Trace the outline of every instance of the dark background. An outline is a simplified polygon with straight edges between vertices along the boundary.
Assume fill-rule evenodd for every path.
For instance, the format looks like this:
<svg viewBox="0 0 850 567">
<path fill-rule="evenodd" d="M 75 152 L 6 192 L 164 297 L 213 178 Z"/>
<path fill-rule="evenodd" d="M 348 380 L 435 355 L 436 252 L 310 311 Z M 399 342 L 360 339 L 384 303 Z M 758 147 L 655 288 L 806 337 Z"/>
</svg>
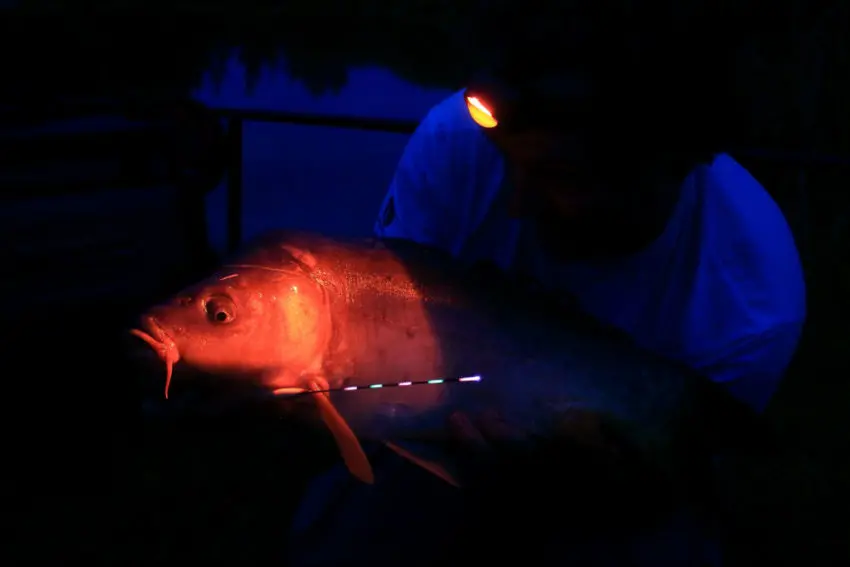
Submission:
<svg viewBox="0 0 850 567">
<path fill-rule="evenodd" d="M 409 130 L 428 108 L 462 85 L 468 71 L 505 37 L 503 24 L 510 2 L 360 2 L 314 3 L 132 3 L 77 2 L 65 8 L 59 3 L 23 2 L 0 19 L 3 64 L 0 85 L 0 214 L 5 382 L 9 529 L 23 552 L 34 558 L 99 559 L 148 561 L 180 558 L 276 558 L 282 554 L 288 516 L 306 478 L 334 458 L 316 440 L 290 436 L 278 416 L 257 414 L 225 420 L 142 421 L 133 367 L 124 348 L 123 329 L 141 308 L 201 274 L 226 249 L 230 203 L 225 188 L 242 186 L 240 219 L 244 238 L 275 226 L 294 226 L 338 234 L 367 234 Z M 782 207 L 794 231 L 806 271 L 811 315 L 800 351 L 767 416 L 835 479 L 850 478 L 847 405 L 850 397 L 846 351 L 850 277 L 848 227 L 850 170 L 847 3 L 743 2 L 727 12 L 701 3 L 650 3 L 656 12 L 633 25 L 635 36 L 697 20 L 735 44 L 736 89 L 747 109 L 733 154 L 765 185 Z M 282 117 L 214 113 L 221 108 L 275 110 L 292 114 Z M 395 122 L 350 121 L 342 128 L 332 120 L 305 119 L 304 114 L 383 119 Z M 540 24 L 539 14 L 522 21 L 515 34 Z M 833 536 L 807 533 L 800 538 Z"/>
</svg>

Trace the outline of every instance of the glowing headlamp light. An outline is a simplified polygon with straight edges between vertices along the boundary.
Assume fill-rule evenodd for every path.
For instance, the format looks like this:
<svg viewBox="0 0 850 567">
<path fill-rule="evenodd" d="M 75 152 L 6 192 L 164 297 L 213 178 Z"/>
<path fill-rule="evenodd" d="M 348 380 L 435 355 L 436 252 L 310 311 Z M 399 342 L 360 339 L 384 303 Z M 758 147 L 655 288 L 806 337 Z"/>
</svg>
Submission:
<svg viewBox="0 0 850 567">
<path fill-rule="evenodd" d="M 482 102 L 480 98 L 476 96 L 465 95 L 465 98 L 469 114 L 474 121 L 480 126 L 484 128 L 493 128 L 498 125 L 498 121 L 494 116 L 490 108 Z"/>
</svg>

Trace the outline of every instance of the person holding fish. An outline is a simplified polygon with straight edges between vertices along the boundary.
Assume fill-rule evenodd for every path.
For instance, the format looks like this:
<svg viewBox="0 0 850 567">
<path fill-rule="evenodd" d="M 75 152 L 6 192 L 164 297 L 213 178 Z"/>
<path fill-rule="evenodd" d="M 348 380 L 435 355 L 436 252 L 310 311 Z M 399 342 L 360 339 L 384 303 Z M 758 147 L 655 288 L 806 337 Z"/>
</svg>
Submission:
<svg viewBox="0 0 850 567">
<path fill-rule="evenodd" d="M 374 226 L 378 237 L 409 240 L 445 250 L 466 264 L 489 262 L 501 271 L 575 304 L 598 320 L 625 332 L 643 348 L 695 369 L 759 412 L 766 408 L 795 352 L 806 315 L 805 286 L 793 237 L 780 209 L 754 177 L 725 151 L 735 120 L 722 82 L 706 73 L 723 68 L 706 58 L 674 73 L 649 66 L 630 66 L 620 52 L 585 66 L 576 61 L 556 61 L 528 45 L 509 50 L 461 90 L 432 108 L 408 142 Z M 372 461 L 383 480 L 371 487 L 355 486 L 342 468 L 322 477 L 308 493 L 293 531 L 295 565 L 356 563 L 437 561 L 445 539 L 466 529 L 452 492 L 390 452 Z M 455 416 L 451 423 L 459 441 L 482 452 L 506 439 L 522 443 L 524 432 L 488 413 Z M 666 540 L 654 548 L 647 564 L 711 562 L 691 544 L 684 552 Z"/>
</svg>

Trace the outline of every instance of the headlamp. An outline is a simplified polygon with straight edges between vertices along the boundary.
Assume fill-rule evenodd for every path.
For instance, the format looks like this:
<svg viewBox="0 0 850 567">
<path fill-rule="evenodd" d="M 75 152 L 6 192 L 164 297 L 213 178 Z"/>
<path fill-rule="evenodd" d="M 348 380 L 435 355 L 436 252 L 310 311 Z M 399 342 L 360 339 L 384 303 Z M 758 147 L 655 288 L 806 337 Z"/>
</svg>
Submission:
<svg viewBox="0 0 850 567">
<path fill-rule="evenodd" d="M 587 126 L 593 115 L 591 111 L 592 94 L 591 87 L 581 76 L 565 72 L 561 74 L 550 69 L 539 69 L 533 65 L 502 69 L 483 69 L 471 77 L 463 94 L 467 110 L 473 121 L 482 128 L 503 133 L 514 133 L 531 130 L 571 130 Z"/>
<path fill-rule="evenodd" d="M 529 100 L 527 95 L 516 89 L 499 81 L 489 80 L 479 80 L 471 83 L 464 93 L 464 98 L 468 113 L 475 123 L 481 127 L 487 129 L 497 128 L 501 131 L 516 131 L 532 126 L 534 121 L 539 119 L 536 105 Z"/>
<path fill-rule="evenodd" d="M 468 111 L 472 119 L 480 126 L 484 128 L 495 128 L 499 123 L 492 111 L 488 106 L 481 98 L 472 94 L 467 91 L 465 98 Z"/>
</svg>

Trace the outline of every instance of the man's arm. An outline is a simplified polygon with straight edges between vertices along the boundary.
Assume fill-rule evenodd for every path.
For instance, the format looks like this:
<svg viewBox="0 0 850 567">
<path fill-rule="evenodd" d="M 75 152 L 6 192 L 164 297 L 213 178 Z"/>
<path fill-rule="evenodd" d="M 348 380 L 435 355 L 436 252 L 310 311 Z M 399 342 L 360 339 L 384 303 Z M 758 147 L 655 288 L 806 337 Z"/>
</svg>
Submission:
<svg viewBox="0 0 850 567">
<path fill-rule="evenodd" d="M 373 230 L 379 237 L 402 238 L 438 247 L 458 256 L 467 238 L 489 206 L 495 192 L 501 185 L 504 170 L 501 155 L 469 115 L 461 90 L 446 99 L 431 110 L 410 139 L 401 158 Z"/>
<path fill-rule="evenodd" d="M 764 332 L 738 341 L 722 360 L 701 369 L 711 378 L 722 385 L 734 396 L 760 412 L 764 410 L 777 388 L 798 346 L 803 326 L 803 321 L 786 323 L 775 326 Z"/>
<path fill-rule="evenodd" d="M 455 252 L 460 243 L 464 226 L 464 210 L 456 205 L 457 199 L 452 199 L 453 181 L 453 135 L 432 111 L 423 121 L 408 141 L 376 220 L 374 230 L 379 237 L 402 238 Z"/>
</svg>

